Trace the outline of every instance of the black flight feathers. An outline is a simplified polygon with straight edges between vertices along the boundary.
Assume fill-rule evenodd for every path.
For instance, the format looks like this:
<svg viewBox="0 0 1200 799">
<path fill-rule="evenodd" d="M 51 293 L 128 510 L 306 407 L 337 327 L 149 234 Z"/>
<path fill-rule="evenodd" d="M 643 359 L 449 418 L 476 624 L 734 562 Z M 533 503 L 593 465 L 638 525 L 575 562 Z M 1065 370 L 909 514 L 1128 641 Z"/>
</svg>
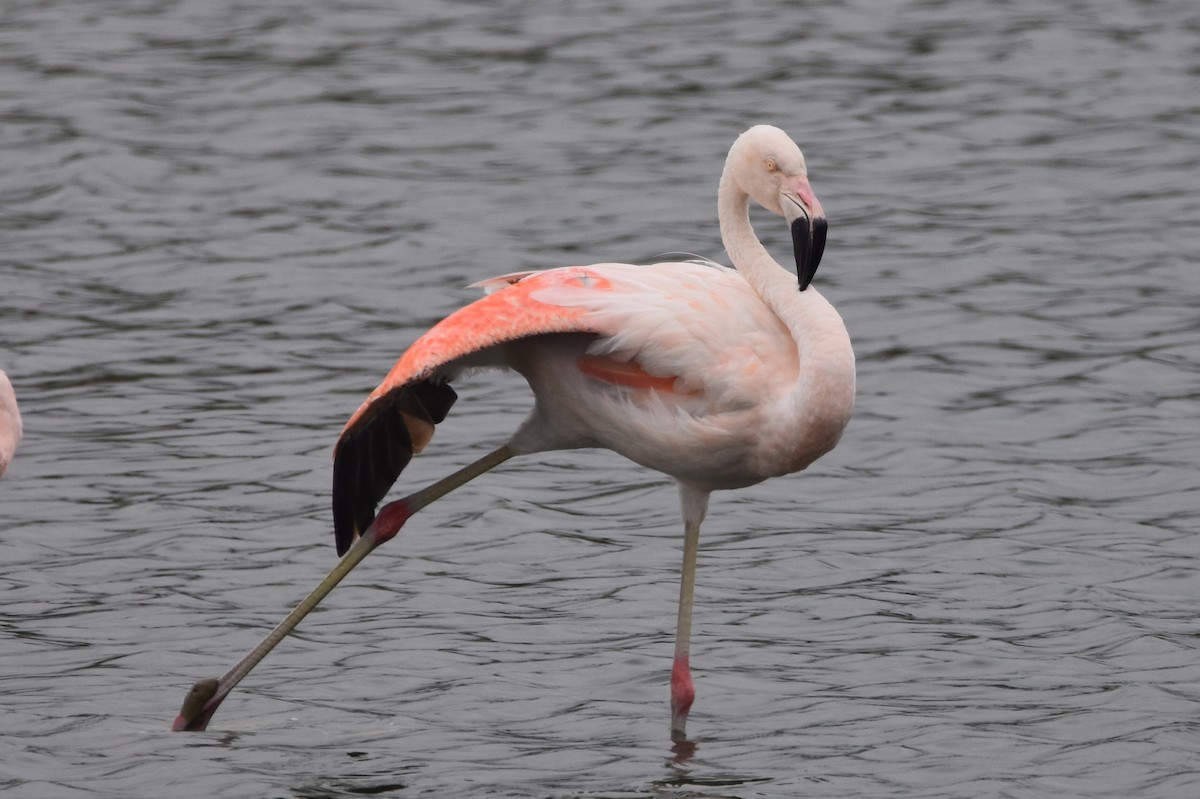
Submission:
<svg viewBox="0 0 1200 799">
<path fill-rule="evenodd" d="M 336 545 L 339 556 L 345 553 L 357 536 L 366 530 L 375 517 L 376 508 L 413 456 L 415 438 L 417 451 L 427 443 L 435 425 L 442 422 L 458 396 L 448 383 L 423 380 L 394 389 L 374 402 L 354 427 L 345 432 L 338 445 L 334 463 L 332 501 Z"/>
</svg>

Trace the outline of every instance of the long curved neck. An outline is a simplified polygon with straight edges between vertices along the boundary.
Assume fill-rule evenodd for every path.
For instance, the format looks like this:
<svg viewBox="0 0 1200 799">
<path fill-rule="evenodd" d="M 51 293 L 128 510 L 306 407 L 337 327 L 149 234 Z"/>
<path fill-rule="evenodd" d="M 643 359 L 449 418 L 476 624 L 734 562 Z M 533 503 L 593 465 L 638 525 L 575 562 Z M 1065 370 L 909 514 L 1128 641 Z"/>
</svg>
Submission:
<svg viewBox="0 0 1200 799">
<path fill-rule="evenodd" d="M 778 264 L 758 239 L 749 219 L 749 197 L 737 184 L 727 163 L 720 182 L 718 194 L 718 218 L 723 242 L 732 263 L 768 306 L 791 331 L 798 346 L 803 349 L 809 337 L 810 315 L 803 310 L 820 296 L 812 289 L 800 293 L 795 275 Z"/>
<path fill-rule="evenodd" d="M 733 264 L 790 333 L 796 348 L 797 379 L 791 382 L 778 407 L 781 430 L 790 435 L 797 429 L 804 429 L 803 446 L 794 451 L 776 452 L 771 456 L 781 474 L 803 468 L 836 444 L 853 408 L 855 388 L 855 358 L 848 334 L 837 310 L 811 286 L 800 292 L 796 277 L 774 260 L 755 235 L 749 219 L 748 195 L 733 181 L 728 165 L 721 179 L 718 197 L 719 222 L 723 241 Z M 778 440 L 787 441 L 788 434 Z"/>
<path fill-rule="evenodd" d="M 853 370 L 853 357 L 848 336 L 839 314 L 812 286 L 799 292 L 797 277 L 774 260 L 756 236 L 749 218 L 749 198 L 732 177 L 728 163 L 721 178 L 718 195 L 718 213 L 722 239 L 732 263 L 791 333 L 799 351 L 805 356 L 800 359 L 815 366 L 828 358 L 848 362 Z"/>
</svg>

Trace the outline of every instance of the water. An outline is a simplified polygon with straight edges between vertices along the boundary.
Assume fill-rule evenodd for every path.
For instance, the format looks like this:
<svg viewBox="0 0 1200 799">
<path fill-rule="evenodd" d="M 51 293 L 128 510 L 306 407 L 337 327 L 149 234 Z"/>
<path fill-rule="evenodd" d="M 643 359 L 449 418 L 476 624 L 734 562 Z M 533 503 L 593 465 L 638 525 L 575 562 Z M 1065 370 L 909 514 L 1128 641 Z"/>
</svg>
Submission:
<svg viewBox="0 0 1200 799">
<path fill-rule="evenodd" d="M 1192 2 L 853 2 L 808 9 L 784 2 L 431 3 L 8 2 L 0 13 L 0 358 L 26 415 L 26 439 L 0 489 L 0 789 L 5 796 L 420 797 L 1195 797 L 1200 781 L 1196 399 L 1199 395 L 1200 13 Z M 223 670 L 310 587 L 333 561 L 328 508 L 329 449 L 344 420 L 416 334 L 474 295 L 465 284 L 504 271 L 686 251 L 720 257 L 714 189 L 725 150 L 740 130 L 762 120 L 781 125 L 803 146 L 830 222 L 830 245 L 816 282 L 843 312 L 859 355 L 859 409 L 840 447 L 805 474 L 715 497 L 701 553 L 693 659 L 698 693 L 687 746 L 668 741 L 666 700 L 680 540 L 671 485 L 606 453 L 573 452 L 512 463 L 439 504 L 368 562 L 232 695 L 204 735 L 166 732 L 188 685 Z M 411 485 L 449 471 L 503 440 L 529 406 L 519 380 L 488 374 L 472 383 L 433 448 L 415 462 Z M 763 218 L 763 239 L 786 256 L 786 229 Z"/>
</svg>

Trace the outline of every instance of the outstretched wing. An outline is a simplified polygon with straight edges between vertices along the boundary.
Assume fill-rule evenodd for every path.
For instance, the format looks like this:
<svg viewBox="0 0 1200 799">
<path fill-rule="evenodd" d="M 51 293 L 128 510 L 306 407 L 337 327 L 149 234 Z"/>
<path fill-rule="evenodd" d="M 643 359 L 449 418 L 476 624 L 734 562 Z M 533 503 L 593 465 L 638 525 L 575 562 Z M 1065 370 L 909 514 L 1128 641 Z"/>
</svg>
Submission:
<svg viewBox="0 0 1200 799">
<path fill-rule="evenodd" d="M 401 357 L 378 388 L 374 390 L 346 424 L 334 449 L 333 500 L 334 531 L 339 556 L 374 520 L 376 508 L 412 457 L 424 448 L 458 396 L 444 377 L 455 365 L 500 344 L 532 336 L 559 333 L 611 333 L 582 306 L 565 307 L 537 299 L 534 294 L 549 287 L 605 288 L 606 278 L 589 267 L 572 267 L 542 272 L 516 274 L 483 282 L 482 287 L 492 293 L 452 314 L 420 337 Z"/>
</svg>

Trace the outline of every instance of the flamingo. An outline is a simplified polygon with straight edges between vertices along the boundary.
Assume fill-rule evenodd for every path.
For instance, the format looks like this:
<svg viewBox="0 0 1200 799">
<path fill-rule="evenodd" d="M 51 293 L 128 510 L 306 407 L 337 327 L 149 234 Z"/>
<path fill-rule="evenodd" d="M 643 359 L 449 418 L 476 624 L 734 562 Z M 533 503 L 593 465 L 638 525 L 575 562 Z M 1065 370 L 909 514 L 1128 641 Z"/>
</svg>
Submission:
<svg viewBox="0 0 1200 799">
<path fill-rule="evenodd" d="M 695 694 L 688 660 L 699 531 L 713 490 L 744 487 L 804 469 L 836 445 L 852 413 L 856 366 L 847 330 L 835 308 L 810 285 L 823 251 L 827 224 L 799 147 L 779 128 L 757 125 L 739 136 L 730 149 L 719 184 L 718 211 L 722 239 L 736 270 L 708 262 L 677 262 L 640 266 L 612 263 L 504 275 L 478 284 L 487 295 L 444 319 L 417 340 L 347 422 L 335 446 L 332 501 L 337 552 L 343 557 L 320 585 L 252 651 L 220 679 L 202 679 L 191 689 L 173 725 L 174 730 L 203 730 L 227 693 L 371 550 L 395 536 L 412 514 L 459 486 L 517 455 L 584 447 L 603 447 L 674 478 L 678 484 L 684 531 L 683 558 L 670 689 L 671 738 L 686 741 L 686 722 Z M 506 366 L 524 376 L 533 392 L 534 409 L 506 443 L 438 482 L 375 510 L 411 458 L 425 448 L 457 397 L 451 385 L 466 369 Z M 796 277 L 774 261 L 754 233 L 749 218 L 749 198 L 788 221 L 795 249 Z"/>
<path fill-rule="evenodd" d="M 9 379 L 3 370 L 0 370 L 0 476 L 3 476 L 12 460 L 15 451 L 22 437 L 22 423 L 14 390 Z"/>
</svg>

